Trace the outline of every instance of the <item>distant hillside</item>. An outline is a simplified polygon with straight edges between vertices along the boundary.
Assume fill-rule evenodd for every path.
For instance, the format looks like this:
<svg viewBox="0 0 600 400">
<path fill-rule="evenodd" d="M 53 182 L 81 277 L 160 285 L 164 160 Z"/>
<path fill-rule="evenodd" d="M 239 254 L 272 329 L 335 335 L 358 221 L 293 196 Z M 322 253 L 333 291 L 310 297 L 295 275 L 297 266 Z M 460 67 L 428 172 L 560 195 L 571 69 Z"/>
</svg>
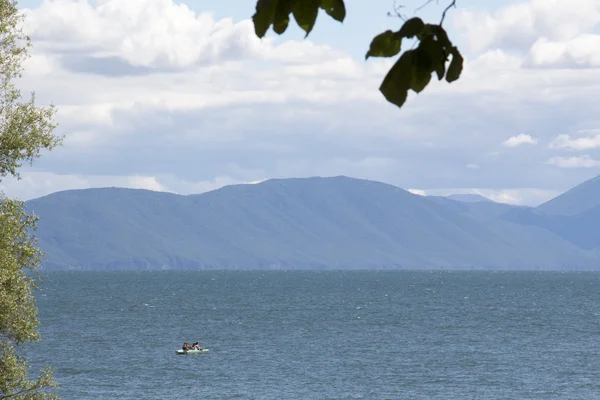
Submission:
<svg viewBox="0 0 600 400">
<path fill-rule="evenodd" d="M 435 202 L 454 212 L 461 214 L 467 217 L 475 219 L 482 222 L 495 220 L 499 217 L 514 209 L 527 208 L 522 206 L 518 206 L 502 203 L 498 203 L 491 201 L 468 202 L 453 200 L 448 197 L 436 196 L 428 196 L 427 199 Z"/>
<path fill-rule="evenodd" d="M 575 215 L 591 209 L 600 204 L 600 175 L 573 188 L 559 196 L 544 203 L 538 206 L 537 210 L 545 214 L 562 215 Z"/>
<path fill-rule="evenodd" d="M 514 210 L 503 215 L 502 219 L 522 226 L 535 227 L 543 229 L 563 239 L 580 248 L 588 250 L 600 249 L 600 205 L 575 215 L 560 215 L 544 214 L 534 209 L 530 209 Z"/>
<path fill-rule="evenodd" d="M 478 194 L 452 194 L 444 197 L 457 201 L 466 202 L 493 202 L 492 200 Z"/>
<path fill-rule="evenodd" d="M 598 264 L 594 251 L 587 251 L 543 227 L 516 223 L 501 216 L 518 208 L 491 202 L 468 203 L 419 196 L 387 184 L 344 177 L 328 178 L 282 179 L 265 181 L 259 184 L 230 186 L 200 195 L 184 196 L 140 190 L 111 188 L 64 191 L 27 202 L 27 207 L 41 216 L 37 233 L 42 247 L 47 254 L 44 267 L 58 269 L 125 269 L 222 268 L 242 269 L 259 268 L 349 268 L 467 268 L 539 269 L 548 268 L 596 268 Z"/>
</svg>

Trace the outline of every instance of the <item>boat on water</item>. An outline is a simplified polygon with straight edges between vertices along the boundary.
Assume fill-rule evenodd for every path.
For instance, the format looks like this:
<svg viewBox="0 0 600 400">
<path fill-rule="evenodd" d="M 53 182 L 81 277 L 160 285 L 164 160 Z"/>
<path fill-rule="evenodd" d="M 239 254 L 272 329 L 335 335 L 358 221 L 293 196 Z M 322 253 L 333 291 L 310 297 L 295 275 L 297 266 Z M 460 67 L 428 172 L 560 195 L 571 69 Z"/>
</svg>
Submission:
<svg viewBox="0 0 600 400">
<path fill-rule="evenodd" d="M 176 354 L 183 354 L 181 355 L 190 354 L 195 354 L 208 353 L 209 351 L 209 350 L 205 348 L 200 350 L 196 349 L 192 349 L 186 350 L 180 349 L 176 350 Z"/>
</svg>

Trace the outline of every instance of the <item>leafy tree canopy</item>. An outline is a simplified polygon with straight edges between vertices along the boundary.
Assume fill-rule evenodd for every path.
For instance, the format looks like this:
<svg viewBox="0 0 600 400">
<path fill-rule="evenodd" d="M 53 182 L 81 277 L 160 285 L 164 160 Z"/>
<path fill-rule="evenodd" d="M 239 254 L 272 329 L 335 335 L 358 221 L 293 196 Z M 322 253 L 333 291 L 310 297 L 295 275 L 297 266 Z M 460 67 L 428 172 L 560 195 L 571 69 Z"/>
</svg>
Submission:
<svg viewBox="0 0 600 400">
<path fill-rule="evenodd" d="M 441 21 L 437 24 L 426 23 L 418 17 L 407 19 L 397 31 L 387 30 L 373 38 L 365 57 L 394 57 L 401 53 L 403 39 L 417 39 L 418 47 L 404 51 L 382 81 L 379 89 L 388 101 L 400 107 L 405 103 L 409 89 L 419 94 L 429 83 L 434 72 L 439 80 L 445 79 L 449 83 L 459 79 L 463 65 L 463 58 L 457 47 L 453 45 L 442 25 L 446 12 L 456 4 L 453 0 L 443 12 Z M 285 32 L 289 24 L 291 15 L 308 36 L 314 27 L 319 11 L 323 10 L 336 21 L 343 22 L 346 16 L 346 8 L 343 0 L 257 0 L 256 11 L 252 18 L 256 34 L 259 38 L 263 37 L 271 26 L 274 32 L 280 35 Z"/>
<path fill-rule="evenodd" d="M 36 280 L 31 272 L 35 272 L 40 265 L 42 253 L 32 232 L 36 225 L 36 216 L 25 213 L 24 202 L 7 198 L 0 192 L 0 399 L 55 399 L 55 395 L 42 391 L 56 386 L 50 368 L 44 369 L 36 380 L 29 379 L 27 360 L 17 354 L 15 345 L 39 339 L 37 310 L 32 292 L 36 287 Z M 28 101 L 22 101 L 20 92 L 15 85 L 15 80 L 20 77 L 30 40 L 20 29 L 23 16 L 18 10 L 16 0 L 0 0 L 0 181 L 7 176 L 19 177 L 18 169 L 25 162 L 31 162 L 40 155 L 41 149 L 51 149 L 62 141 L 52 133 L 56 126 L 53 121 L 55 111 L 53 107 L 36 107 L 34 93 Z"/>
</svg>

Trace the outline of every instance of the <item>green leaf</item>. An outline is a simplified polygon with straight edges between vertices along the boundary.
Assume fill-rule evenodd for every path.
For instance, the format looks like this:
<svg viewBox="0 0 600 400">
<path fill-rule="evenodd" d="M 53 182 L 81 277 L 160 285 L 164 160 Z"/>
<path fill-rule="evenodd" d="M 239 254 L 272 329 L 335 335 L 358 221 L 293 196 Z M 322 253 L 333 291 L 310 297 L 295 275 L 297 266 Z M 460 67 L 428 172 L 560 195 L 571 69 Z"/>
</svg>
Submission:
<svg viewBox="0 0 600 400">
<path fill-rule="evenodd" d="M 443 79 L 445 72 L 445 62 L 443 61 L 434 66 L 435 71 L 439 80 Z"/>
<path fill-rule="evenodd" d="M 421 41 L 420 45 L 414 52 L 413 56 L 411 81 L 410 82 L 410 88 L 418 93 L 424 89 L 430 81 L 434 66 L 433 58 L 430 52 L 435 45 L 431 42 L 434 42 L 433 38 L 430 36 L 422 41 Z"/>
<path fill-rule="evenodd" d="M 396 34 L 399 39 L 404 38 L 410 38 L 415 36 L 422 32 L 425 26 L 422 20 L 418 17 L 414 17 L 406 21 L 400 29 Z"/>
<path fill-rule="evenodd" d="M 372 42 L 371 42 L 369 51 L 366 54 L 365 59 L 368 59 L 370 57 L 391 57 L 396 55 L 400 52 L 401 46 L 401 39 L 396 38 L 395 33 L 390 30 L 388 30 L 373 38 Z"/>
<path fill-rule="evenodd" d="M 420 68 L 413 66 L 413 71 L 411 77 L 410 84 L 410 88 L 417 93 L 420 93 L 429 83 L 431 79 L 431 71 Z"/>
<path fill-rule="evenodd" d="M 326 13 L 339 22 L 343 22 L 345 18 L 346 14 L 346 10 L 345 5 L 343 0 L 321 0 L 321 6 L 326 12 Z"/>
<path fill-rule="evenodd" d="M 256 9 L 255 13 L 252 17 L 254 25 L 256 35 L 260 38 L 264 37 L 269 28 L 273 21 L 275 11 L 277 4 L 277 0 L 258 0 L 256 5 Z"/>
<path fill-rule="evenodd" d="M 443 77 L 445 72 L 445 52 L 441 43 L 433 38 L 433 36 L 429 36 L 422 40 L 418 48 L 419 56 L 420 54 L 419 60 L 422 66 L 427 69 L 430 73 L 435 71 L 440 81 Z"/>
<path fill-rule="evenodd" d="M 452 47 L 452 43 L 449 39 L 447 34 L 443 27 L 439 25 L 434 25 L 428 24 L 428 28 L 434 33 L 440 43 L 443 47 L 448 48 Z"/>
<path fill-rule="evenodd" d="M 273 30 L 278 34 L 284 33 L 287 28 L 289 24 L 289 15 L 292 9 L 295 0 L 278 0 L 277 4 L 275 8 L 273 19 Z"/>
<path fill-rule="evenodd" d="M 447 71 L 446 78 L 447 82 L 451 83 L 459 78 L 462 71 L 463 65 L 463 57 L 455 46 L 451 48 L 452 59 L 449 66 Z"/>
<path fill-rule="evenodd" d="M 41 263 L 42 252 L 34 235 L 38 218 L 34 214 L 30 214 L 22 201 L 7 198 L 0 189 L 0 399 L 22 400 L 27 399 L 57 399 L 56 395 L 44 393 L 45 389 L 57 386 L 49 373 L 43 371 L 38 379 L 32 379 L 26 359 L 17 353 L 16 346 L 26 342 L 39 340 L 38 323 L 38 310 L 35 303 L 36 275 Z M 30 164 L 39 157 L 42 150 L 49 150 L 61 144 L 62 139 L 53 134 L 57 125 L 54 121 L 55 109 L 53 105 L 42 107 L 36 104 L 34 92 L 29 99 L 23 96 L 16 81 L 21 75 L 31 42 L 21 29 L 24 16 L 17 7 L 17 2 L 12 0 L 0 0 L 0 183 L 5 176 L 19 177 L 19 169 L 25 161 Z"/>
<path fill-rule="evenodd" d="M 380 86 L 380 91 L 388 101 L 400 107 L 403 105 L 406 100 L 412 79 L 413 50 L 409 50 L 404 53 L 389 71 Z"/>
<path fill-rule="evenodd" d="M 312 30 L 316 21 L 318 14 L 321 0 L 296 0 L 293 5 L 292 10 L 293 15 L 295 19 L 298 24 L 306 33 L 305 37 L 307 37 Z"/>
</svg>

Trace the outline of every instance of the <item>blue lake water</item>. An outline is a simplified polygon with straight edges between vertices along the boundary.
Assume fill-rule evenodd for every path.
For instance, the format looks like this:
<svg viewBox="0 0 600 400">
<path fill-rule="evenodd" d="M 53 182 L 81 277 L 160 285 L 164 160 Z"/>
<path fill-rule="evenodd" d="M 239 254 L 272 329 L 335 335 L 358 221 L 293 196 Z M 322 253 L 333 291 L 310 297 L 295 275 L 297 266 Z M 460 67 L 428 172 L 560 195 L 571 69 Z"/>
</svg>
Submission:
<svg viewBox="0 0 600 400">
<path fill-rule="evenodd" d="M 600 399 L 600 272 L 535 272 L 291 271 L 159 271 L 155 272 L 49 272 L 36 296 L 41 318 L 41 341 L 23 347 L 33 368 L 51 364 L 61 387 L 58 394 L 68 399 L 394 399 Z M 180 356 L 174 353 L 186 340 L 210 348 L 209 354 Z"/>
</svg>

